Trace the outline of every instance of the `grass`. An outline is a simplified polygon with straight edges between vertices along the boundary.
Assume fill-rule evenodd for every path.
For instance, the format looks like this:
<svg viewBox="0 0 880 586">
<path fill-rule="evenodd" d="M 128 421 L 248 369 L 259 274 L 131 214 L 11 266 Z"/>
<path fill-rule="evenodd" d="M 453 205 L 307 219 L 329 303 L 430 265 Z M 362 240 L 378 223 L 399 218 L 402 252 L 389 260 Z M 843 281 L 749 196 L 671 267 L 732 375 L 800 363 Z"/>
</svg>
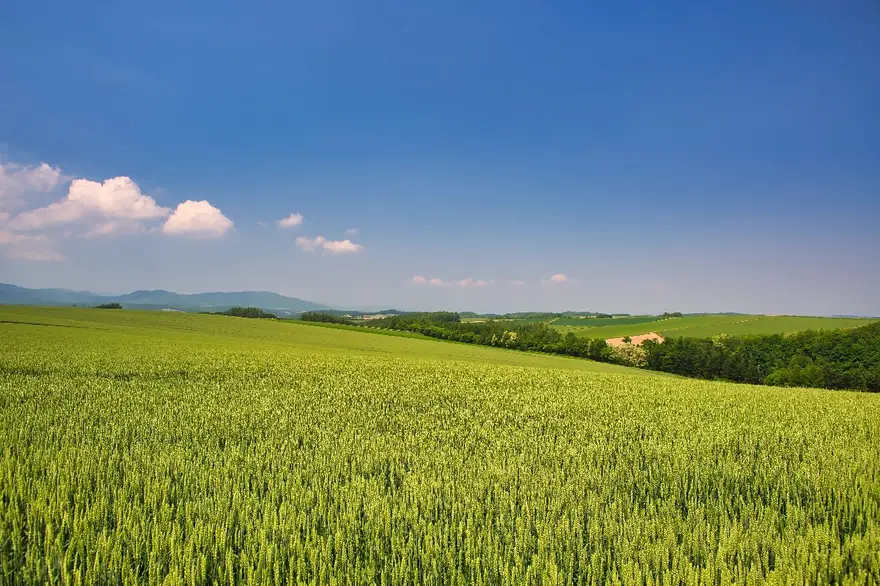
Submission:
<svg viewBox="0 0 880 586">
<path fill-rule="evenodd" d="M 782 389 L 649 376 L 584 361 L 341 329 L 219 316 L 38 308 L 0 308 L 0 584 L 701 584 L 880 583 L 880 396 L 806 389 Z"/>
<path fill-rule="evenodd" d="M 604 339 L 643 334 L 652 331 L 667 336 L 710 337 L 720 334 L 738 335 L 761 334 L 788 334 L 811 329 L 845 329 L 858 327 L 878 320 L 875 319 L 807 317 L 795 316 L 732 315 L 701 315 L 676 318 L 659 318 L 651 322 L 642 322 L 594 327 L 561 327 L 564 333 L 570 331 L 579 336 Z M 558 327 L 558 321 L 552 325 Z"/>
</svg>

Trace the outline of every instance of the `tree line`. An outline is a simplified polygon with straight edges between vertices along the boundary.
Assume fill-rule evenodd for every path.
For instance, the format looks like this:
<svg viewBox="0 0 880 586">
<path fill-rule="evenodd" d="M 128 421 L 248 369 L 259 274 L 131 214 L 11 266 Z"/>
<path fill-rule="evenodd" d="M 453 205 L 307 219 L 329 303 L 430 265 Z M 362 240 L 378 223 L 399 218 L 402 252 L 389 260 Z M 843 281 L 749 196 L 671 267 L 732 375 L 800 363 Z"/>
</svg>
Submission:
<svg viewBox="0 0 880 586">
<path fill-rule="evenodd" d="M 849 330 L 807 331 L 791 335 L 716 336 L 712 338 L 671 337 L 661 343 L 649 339 L 641 345 L 626 344 L 612 347 L 605 340 L 579 337 L 571 333 L 564 335 L 546 323 L 494 321 L 462 322 L 460 314 L 451 312 L 411 313 L 363 323 L 321 312 L 308 312 L 301 315 L 302 320 L 357 325 L 365 327 L 415 332 L 430 337 L 453 341 L 564 355 L 632 366 L 697 378 L 770 385 L 880 391 L 880 322 Z"/>
<path fill-rule="evenodd" d="M 494 346 L 520 350 L 550 353 L 593 359 L 599 361 L 638 365 L 608 345 L 604 339 L 591 339 L 578 337 L 571 333 L 563 336 L 559 330 L 541 322 L 513 322 L 492 320 L 480 322 L 462 322 L 460 314 L 453 312 L 436 312 L 412 313 L 364 322 L 356 322 L 323 312 L 308 312 L 301 315 L 301 319 L 307 321 L 356 325 L 372 328 L 414 332 L 430 337 L 459 342 Z"/>
</svg>

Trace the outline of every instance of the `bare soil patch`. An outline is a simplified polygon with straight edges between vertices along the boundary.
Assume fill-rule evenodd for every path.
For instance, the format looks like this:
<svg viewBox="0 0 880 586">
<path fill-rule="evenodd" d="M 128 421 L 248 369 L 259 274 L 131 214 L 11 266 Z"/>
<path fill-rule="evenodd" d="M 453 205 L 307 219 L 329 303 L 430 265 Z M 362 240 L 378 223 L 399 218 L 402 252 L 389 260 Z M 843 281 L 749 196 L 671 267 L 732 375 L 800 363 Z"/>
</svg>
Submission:
<svg viewBox="0 0 880 586">
<path fill-rule="evenodd" d="M 654 332 L 650 332 L 645 334 L 630 336 L 631 343 L 634 345 L 641 345 L 646 340 L 654 340 L 661 343 L 665 340 L 660 334 Z M 612 338 L 605 341 L 612 346 L 617 346 L 625 344 L 623 336 L 618 338 Z"/>
</svg>

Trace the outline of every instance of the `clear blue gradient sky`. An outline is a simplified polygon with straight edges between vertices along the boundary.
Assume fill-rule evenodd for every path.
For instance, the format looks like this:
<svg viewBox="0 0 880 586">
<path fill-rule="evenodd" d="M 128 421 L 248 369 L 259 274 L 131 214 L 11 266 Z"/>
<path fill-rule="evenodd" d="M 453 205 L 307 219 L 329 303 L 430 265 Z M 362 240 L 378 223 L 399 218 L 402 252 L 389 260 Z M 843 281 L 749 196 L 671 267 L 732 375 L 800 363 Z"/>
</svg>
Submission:
<svg viewBox="0 0 880 586">
<path fill-rule="evenodd" d="M 335 305 L 489 310 L 716 311 L 880 315 L 880 5 L 875 0 L 698 2 L 351 1 L 297 2 L 11 2 L 0 12 L 0 224 L 0 281 L 35 287 L 54 286 L 112 292 L 154 287 L 182 291 L 265 289 Z M 276 223 L 293 212 L 303 217 L 286 228 Z"/>
</svg>

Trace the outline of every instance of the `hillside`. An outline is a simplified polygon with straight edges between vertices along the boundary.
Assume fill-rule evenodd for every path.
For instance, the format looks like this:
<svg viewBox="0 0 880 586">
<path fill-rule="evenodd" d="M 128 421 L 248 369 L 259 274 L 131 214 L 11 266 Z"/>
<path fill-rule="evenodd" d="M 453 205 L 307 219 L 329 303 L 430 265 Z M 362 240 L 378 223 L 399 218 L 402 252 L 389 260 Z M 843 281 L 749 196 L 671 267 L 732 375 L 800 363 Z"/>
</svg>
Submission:
<svg viewBox="0 0 880 586">
<path fill-rule="evenodd" d="M 43 337 L 52 349 L 44 358 L 49 364 L 73 349 L 64 344 L 78 338 L 88 339 L 94 334 L 106 339 L 117 339 L 120 345 L 143 339 L 160 340 L 175 344 L 180 352 L 213 348 L 219 352 L 238 347 L 251 351 L 270 351 L 274 354 L 311 352 L 411 359 L 425 358 L 515 366 L 525 366 L 612 373 L 624 373 L 639 376 L 663 376 L 656 373 L 586 360 L 486 347 L 435 341 L 431 339 L 384 335 L 360 328 L 330 328 L 292 320 L 255 320 L 222 316 L 129 310 L 111 311 L 81 308 L 0 307 L 0 332 L 11 332 L 13 328 L 23 328 L 35 335 L 45 333 Z"/>
</svg>

